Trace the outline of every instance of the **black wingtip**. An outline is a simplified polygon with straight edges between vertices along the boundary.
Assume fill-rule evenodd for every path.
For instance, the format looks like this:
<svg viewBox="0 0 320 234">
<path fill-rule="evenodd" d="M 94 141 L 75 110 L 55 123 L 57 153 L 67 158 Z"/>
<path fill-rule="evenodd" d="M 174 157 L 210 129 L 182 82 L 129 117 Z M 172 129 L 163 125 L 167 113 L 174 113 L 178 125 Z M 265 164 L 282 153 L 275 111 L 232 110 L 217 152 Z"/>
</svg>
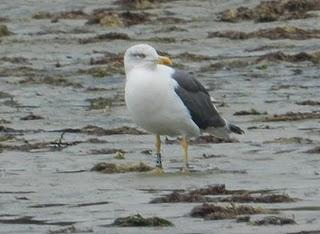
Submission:
<svg viewBox="0 0 320 234">
<path fill-rule="evenodd" d="M 234 133 L 238 134 L 242 135 L 240 134 L 245 134 L 245 132 L 239 127 L 233 124 L 229 123 L 229 127 L 230 131 Z"/>
</svg>

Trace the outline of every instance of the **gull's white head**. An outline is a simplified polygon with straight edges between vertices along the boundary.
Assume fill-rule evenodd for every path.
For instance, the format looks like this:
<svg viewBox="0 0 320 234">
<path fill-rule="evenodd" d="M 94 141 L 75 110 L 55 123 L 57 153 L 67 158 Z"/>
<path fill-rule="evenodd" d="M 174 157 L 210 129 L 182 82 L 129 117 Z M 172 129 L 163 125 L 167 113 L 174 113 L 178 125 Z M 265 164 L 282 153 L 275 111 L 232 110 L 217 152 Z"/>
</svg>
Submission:
<svg viewBox="0 0 320 234">
<path fill-rule="evenodd" d="M 151 69 L 155 69 L 157 64 L 162 64 L 171 65 L 172 63 L 170 59 L 168 57 L 160 56 L 154 48 L 147 44 L 138 44 L 127 49 L 124 56 L 124 61 L 125 71 L 127 75 L 132 69 L 133 69 L 137 67 L 143 67 Z"/>
</svg>

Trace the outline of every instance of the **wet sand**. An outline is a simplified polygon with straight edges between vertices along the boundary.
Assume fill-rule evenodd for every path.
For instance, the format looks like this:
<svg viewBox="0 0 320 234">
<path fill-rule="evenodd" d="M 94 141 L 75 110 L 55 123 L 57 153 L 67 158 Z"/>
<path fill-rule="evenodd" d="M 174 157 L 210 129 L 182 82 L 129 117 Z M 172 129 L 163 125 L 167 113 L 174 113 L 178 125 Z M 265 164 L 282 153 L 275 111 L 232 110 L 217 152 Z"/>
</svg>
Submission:
<svg viewBox="0 0 320 234">
<path fill-rule="evenodd" d="M 161 1 L 157 3 L 145 1 L 142 5 L 127 5 L 101 0 L 94 1 L 78 0 L 67 1 L 3 0 L 0 4 L 0 25 L 5 25 L 8 31 L 0 29 L 0 233 L 129 233 L 297 233 L 304 231 L 320 230 L 319 139 L 320 134 L 319 75 L 320 46 L 319 31 L 319 8 L 298 14 L 281 15 L 279 19 L 274 14 L 271 22 L 260 22 L 262 18 L 238 19 L 234 22 L 224 22 L 220 12 L 244 6 L 254 10 L 257 1 Z M 125 79 L 121 57 L 127 47 L 140 42 L 149 43 L 172 58 L 175 66 L 192 73 L 203 83 L 217 101 L 216 105 L 224 117 L 242 127 L 247 133 L 242 136 L 236 136 L 233 142 L 218 142 L 214 140 L 196 140 L 190 147 L 191 164 L 195 170 L 188 176 L 179 171 L 183 160 L 181 147 L 172 139 L 163 141 L 163 162 L 166 174 L 157 177 L 147 172 L 133 172 L 108 174 L 90 170 L 97 164 L 102 162 L 129 165 L 141 162 L 154 167 L 154 137 L 135 126 L 126 110 L 123 96 Z M 220 206 L 247 205 L 272 212 L 250 214 L 250 221 L 238 222 L 233 218 L 214 220 L 190 216 L 191 210 L 206 201 Z M 192 202 L 150 203 L 153 199 L 170 194 L 174 191 L 182 193 L 223 183 L 228 190 L 242 190 L 234 194 L 206 194 Z M 147 217 L 157 216 L 173 222 L 173 227 L 122 227 L 108 226 L 117 218 L 137 214 Z M 244 202 L 230 200 L 231 196 L 247 194 L 254 190 L 253 196 L 288 195 L 293 201 L 271 202 Z M 293 219 L 297 224 L 279 225 L 254 225 L 255 221 L 271 215 Z"/>
</svg>

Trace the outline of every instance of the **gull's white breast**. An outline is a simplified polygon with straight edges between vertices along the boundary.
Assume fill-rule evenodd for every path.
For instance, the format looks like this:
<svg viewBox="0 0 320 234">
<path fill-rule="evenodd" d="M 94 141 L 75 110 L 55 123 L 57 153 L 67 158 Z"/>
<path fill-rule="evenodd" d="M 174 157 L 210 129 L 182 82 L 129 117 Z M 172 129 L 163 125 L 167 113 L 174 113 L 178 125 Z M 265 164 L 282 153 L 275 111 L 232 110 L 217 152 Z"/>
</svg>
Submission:
<svg viewBox="0 0 320 234">
<path fill-rule="evenodd" d="M 189 112 L 174 90 L 178 83 L 170 77 L 174 70 L 168 66 L 158 65 L 156 69 L 134 68 L 127 74 L 127 78 L 125 90 L 125 98 L 127 107 L 129 112 L 136 123 L 143 128 L 155 134 L 174 136 L 182 135 L 191 137 L 200 135 L 200 130 L 196 124 L 192 120 Z"/>
</svg>

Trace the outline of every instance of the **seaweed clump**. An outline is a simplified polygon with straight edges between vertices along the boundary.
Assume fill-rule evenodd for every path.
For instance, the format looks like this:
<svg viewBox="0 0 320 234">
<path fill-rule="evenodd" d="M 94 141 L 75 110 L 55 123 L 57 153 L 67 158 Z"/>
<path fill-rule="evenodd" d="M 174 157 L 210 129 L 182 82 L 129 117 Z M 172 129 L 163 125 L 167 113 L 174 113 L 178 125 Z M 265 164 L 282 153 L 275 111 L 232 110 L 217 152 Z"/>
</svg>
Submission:
<svg viewBox="0 0 320 234">
<path fill-rule="evenodd" d="M 141 10 L 150 8 L 154 8 L 154 7 L 158 6 L 159 3 L 164 2 L 173 1 L 171 0 L 118 0 L 114 2 L 122 7 L 122 8 L 126 9 Z"/>
<path fill-rule="evenodd" d="M 110 33 L 106 33 L 98 35 L 93 37 L 81 39 L 79 39 L 79 43 L 82 44 L 95 43 L 100 41 L 109 40 L 109 41 L 114 40 L 129 40 L 130 38 L 127 34 L 123 33 L 111 32 Z"/>
<path fill-rule="evenodd" d="M 60 138 L 54 141 L 44 142 L 39 142 L 31 143 L 25 140 L 22 144 L 14 144 L 16 145 L 8 144 L 0 144 L 0 151 L 1 151 L 5 150 L 10 151 L 33 152 L 38 151 L 46 152 L 61 151 L 67 147 L 77 145 L 83 143 L 104 143 L 104 141 L 100 141 L 96 139 L 89 139 L 85 141 L 62 141 L 63 137 L 63 133 Z M 8 136 L 7 135 L 7 140 L 9 140 Z"/>
<path fill-rule="evenodd" d="M 174 191 L 170 194 L 160 197 L 154 199 L 149 203 L 166 203 L 185 202 L 206 202 L 210 201 L 209 199 L 204 196 L 209 195 L 227 195 L 239 192 L 241 193 L 243 191 L 229 190 L 226 189 L 224 184 L 220 184 L 216 185 L 212 185 L 205 188 L 201 188 L 192 190 L 188 192 L 180 192 Z"/>
<path fill-rule="evenodd" d="M 51 19 L 55 20 L 64 19 L 83 19 L 88 18 L 89 15 L 88 14 L 81 10 L 72 10 L 68 11 L 65 11 L 52 13 L 45 11 L 40 11 L 35 13 L 32 17 L 34 19 Z"/>
<path fill-rule="evenodd" d="M 301 105 L 306 105 L 315 106 L 319 105 L 320 107 L 320 101 L 306 100 L 307 101 L 296 102 L 296 104 Z"/>
<path fill-rule="evenodd" d="M 296 224 L 295 220 L 294 220 L 290 218 L 274 216 L 267 216 L 259 220 L 254 221 L 253 225 L 281 225 Z"/>
<path fill-rule="evenodd" d="M 230 197 L 223 198 L 218 201 L 221 202 L 229 202 L 248 203 L 250 202 L 255 203 L 281 203 L 294 202 L 297 200 L 295 199 L 294 199 L 285 194 L 284 195 L 276 194 L 267 195 L 257 196 L 253 196 L 249 194 L 245 194 L 241 195 L 238 195 Z"/>
<path fill-rule="evenodd" d="M 91 170 L 92 171 L 97 171 L 102 173 L 111 174 L 118 173 L 137 172 L 145 172 L 153 170 L 154 168 L 149 166 L 142 162 L 141 162 L 138 164 L 121 164 L 107 163 L 103 162 L 95 165 Z"/>
<path fill-rule="evenodd" d="M 79 83 L 70 81 L 67 79 L 61 76 L 47 76 L 43 77 L 39 76 L 28 76 L 27 78 L 19 81 L 19 84 L 44 84 L 48 85 L 65 87 L 82 88 L 82 85 Z"/>
<path fill-rule="evenodd" d="M 260 112 L 255 109 L 250 109 L 252 110 L 244 110 L 235 112 L 233 115 L 237 116 L 252 115 L 264 115 L 268 113 L 266 112 Z"/>
<path fill-rule="evenodd" d="M 320 146 L 316 146 L 316 147 L 309 150 L 305 151 L 305 153 L 314 154 L 320 154 Z"/>
<path fill-rule="evenodd" d="M 320 63 L 320 51 L 319 51 L 312 53 L 301 52 L 296 54 L 286 54 L 280 51 L 276 51 L 278 52 L 273 52 L 265 54 L 259 57 L 256 61 L 256 63 L 259 63 L 263 61 L 269 61 L 273 62 L 284 61 L 293 63 L 296 62 L 300 62 L 309 61 L 315 64 L 316 64 Z M 304 103 L 300 104 L 303 105 L 307 105 L 310 103 L 306 102 L 306 104 Z M 313 102 L 315 103 L 311 103 L 310 105 L 316 105 L 317 102 Z M 317 103 L 320 105 L 320 102 Z"/>
<path fill-rule="evenodd" d="M 257 203 L 276 203 L 293 202 L 297 200 L 286 195 L 271 194 L 269 195 L 252 195 L 250 194 L 263 193 L 267 191 L 260 191 L 238 190 L 227 190 L 224 184 L 219 185 L 209 186 L 205 188 L 194 189 L 188 192 L 180 191 L 173 191 L 172 193 L 159 197 L 153 199 L 149 203 L 163 203 L 194 202 L 227 202 L 250 203 L 248 202 Z M 213 196 L 222 195 L 224 196 L 218 197 L 212 197 Z M 231 197 L 225 195 L 232 195 Z"/>
<path fill-rule="evenodd" d="M 151 8 L 154 4 L 155 3 L 159 2 L 155 0 L 118 0 L 114 2 L 119 5 L 123 8 L 128 9 L 140 9 L 138 10 L 144 9 Z"/>
<path fill-rule="evenodd" d="M 320 117 L 320 112 L 314 111 L 312 112 L 290 112 L 283 114 L 276 114 L 270 117 L 263 118 L 265 119 L 263 120 L 269 122 L 286 121 L 296 121 L 308 119 L 319 119 Z"/>
<path fill-rule="evenodd" d="M 213 220 L 230 219 L 234 219 L 241 215 L 250 215 L 257 214 L 266 213 L 269 211 L 259 208 L 255 208 L 251 206 L 234 206 L 234 205 L 223 207 L 225 206 L 213 205 L 215 204 L 202 203 L 204 204 L 195 207 L 191 210 L 190 215 L 192 217 L 198 217 L 203 218 L 207 220 Z"/>
<path fill-rule="evenodd" d="M 129 227 L 143 227 L 141 226 L 148 227 L 164 227 L 173 226 L 173 224 L 169 221 L 165 219 L 158 217 L 153 217 L 145 218 L 140 215 L 140 214 L 137 214 L 129 216 L 125 217 L 122 217 L 115 219 L 113 223 L 110 225 L 109 226 Z"/>
<path fill-rule="evenodd" d="M 124 126 L 117 128 L 109 129 L 105 129 L 101 127 L 90 125 L 89 125 L 80 129 L 68 128 L 59 130 L 55 130 L 52 132 L 57 132 L 76 133 L 81 133 L 91 135 L 101 136 L 108 135 L 120 135 L 124 134 L 133 135 L 142 135 L 146 134 L 146 133 L 135 128 Z"/>
<path fill-rule="evenodd" d="M 61 19 L 87 19 L 86 24 L 99 24 L 104 26 L 119 27 L 125 27 L 146 22 L 149 21 L 149 15 L 145 13 L 137 13 L 128 11 L 122 12 L 116 12 L 106 8 L 96 9 L 91 12 L 92 13 L 87 13 L 82 10 L 76 10 L 57 12 L 52 13 L 44 11 L 36 12 L 31 18 L 38 19 L 51 19 L 51 22 L 56 22 Z"/>
<path fill-rule="evenodd" d="M 4 25 L 0 24 L 0 37 L 8 36 L 12 34 L 13 33 L 9 31 L 6 25 Z"/>
<path fill-rule="evenodd" d="M 195 189 L 188 192 L 182 192 L 174 191 L 171 193 L 167 195 L 160 197 L 154 199 L 149 202 L 151 203 L 166 203 L 187 202 L 205 202 L 207 201 L 205 197 L 203 196 L 208 195 L 213 195 L 230 194 L 229 190 L 226 190 L 225 185 L 223 184 L 218 184 L 220 185 L 209 186 L 205 188 Z"/>
<path fill-rule="evenodd" d="M 240 7 L 236 9 L 229 9 L 219 13 L 219 20 L 227 22 L 237 22 L 243 20 L 253 20 L 257 22 L 270 22 L 280 20 L 301 19 L 310 17 L 314 16 L 312 14 L 308 13 L 309 11 L 318 10 L 320 9 L 320 2 L 317 0 L 282 0 L 278 1 L 263 1 L 253 8 L 244 7 Z"/>
<path fill-rule="evenodd" d="M 240 40 L 254 38 L 267 38 L 271 40 L 285 39 L 300 40 L 304 40 L 314 38 L 320 38 L 320 30 L 318 29 L 309 29 L 311 30 L 294 27 L 290 26 L 286 26 L 284 27 L 280 27 L 261 29 L 257 31 L 249 32 L 249 33 L 238 31 L 221 31 L 209 32 L 208 34 L 208 38 L 220 37 L 223 38 L 228 38 L 232 40 Z"/>
<path fill-rule="evenodd" d="M 108 9 L 97 9 L 92 12 L 86 24 L 90 25 L 95 24 L 99 24 L 103 26 L 116 27 L 126 27 L 134 25 L 148 22 L 150 19 L 148 14 L 146 13 L 134 13 L 129 11 L 123 12 L 113 12 Z"/>
</svg>

